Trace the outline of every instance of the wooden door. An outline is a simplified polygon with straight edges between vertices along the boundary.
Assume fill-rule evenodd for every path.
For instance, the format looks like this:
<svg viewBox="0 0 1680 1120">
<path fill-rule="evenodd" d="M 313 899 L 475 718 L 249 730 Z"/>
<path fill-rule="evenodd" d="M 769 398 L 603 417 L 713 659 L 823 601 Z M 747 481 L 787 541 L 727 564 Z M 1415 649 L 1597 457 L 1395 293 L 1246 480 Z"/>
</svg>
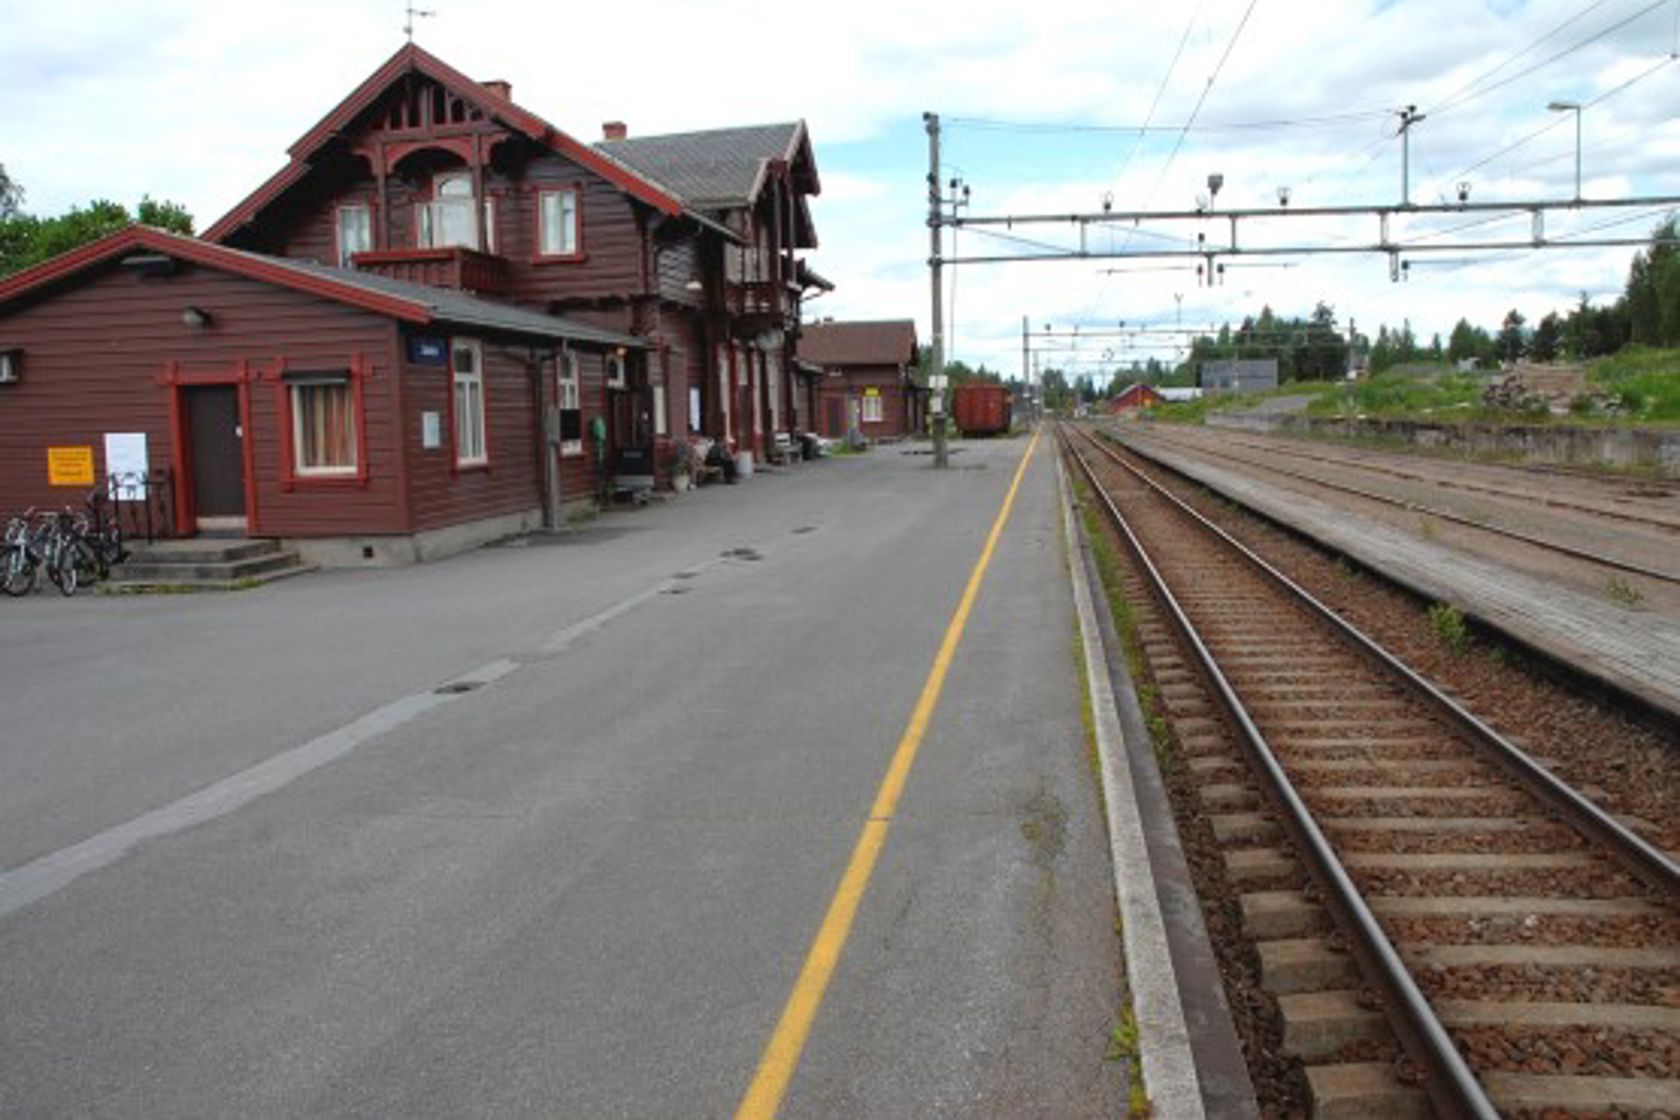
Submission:
<svg viewBox="0 0 1680 1120">
<path fill-rule="evenodd" d="M 193 503 L 200 530 L 241 529 L 245 527 L 245 488 L 242 441 L 237 387 L 232 385 L 193 386 L 185 390 L 191 444 Z"/>
</svg>

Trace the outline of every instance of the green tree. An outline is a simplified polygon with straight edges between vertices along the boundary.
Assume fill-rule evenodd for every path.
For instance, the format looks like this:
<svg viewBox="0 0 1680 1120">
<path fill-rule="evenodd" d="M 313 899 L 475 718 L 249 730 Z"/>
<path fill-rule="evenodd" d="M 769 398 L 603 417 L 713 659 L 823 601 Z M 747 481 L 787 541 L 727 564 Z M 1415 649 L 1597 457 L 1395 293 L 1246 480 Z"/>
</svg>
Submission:
<svg viewBox="0 0 1680 1120">
<path fill-rule="evenodd" d="M 1556 311 L 1550 312 L 1541 319 L 1534 332 L 1529 349 L 1530 356 L 1537 362 L 1550 362 L 1556 359 L 1561 348 L 1562 330 L 1562 322 Z"/>
<path fill-rule="evenodd" d="M 83 207 L 72 207 L 66 214 L 42 219 L 16 210 L 16 202 L 22 198 L 21 188 L 7 178 L 2 192 L 11 203 L 0 201 L 0 276 L 13 273 L 125 228 L 136 221 L 125 206 L 108 200 L 96 200 Z M 140 222 L 190 237 L 193 231 L 193 219 L 186 209 L 177 203 L 153 200 L 149 196 L 142 198 L 137 209 Z"/>
<path fill-rule="evenodd" d="M 1625 297 L 1630 341 L 1649 346 L 1680 346 L 1680 250 L 1675 243 L 1680 231 L 1675 218 L 1670 217 L 1653 231 L 1651 247 L 1635 255 L 1630 267 Z"/>
<path fill-rule="evenodd" d="M 2 164 L 0 164 L 0 220 L 9 219 L 18 214 L 24 199 L 24 189 L 10 178 Z"/>
<path fill-rule="evenodd" d="M 1526 321 L 1519 311 L 1513 308 L 1507 313 L 1502 322 L 1497 342 L 1499 358 L 1507 362 L 1514 362 L 1525 354 L 1527 347 L 1525 328 Z"/>
</svg>

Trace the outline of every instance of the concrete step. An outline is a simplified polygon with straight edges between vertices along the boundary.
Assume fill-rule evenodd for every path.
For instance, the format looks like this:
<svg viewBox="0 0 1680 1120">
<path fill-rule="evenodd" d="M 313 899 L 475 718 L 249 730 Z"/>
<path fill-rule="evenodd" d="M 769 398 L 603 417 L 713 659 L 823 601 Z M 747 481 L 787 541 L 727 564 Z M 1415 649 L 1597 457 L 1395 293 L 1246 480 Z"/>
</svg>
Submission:
<svg viewBox="0 0 1680 1120">
<path fill-rule="evenodd" d="M 1435 1114 L 1422 1088 L 1402 1084 L 1396 1077 L 1394 1067 L 1391 1063 L 1364 1062 L 1308 1066 L 1306 1071 L 1313 1107 L 1313 1120 L 1427 1120 Z"/>
<path fill-rule="evenodd" d="M 233 582 L 300 565 L 297 552 L 275 550 L 227 561 L 196 561 L 138 562 L 131 558 L 116 570 L 117 579 L 126 582 L 214 581 Z"/>
<path fill-rule="evenodd" d="M 183 540 L 169 540 L 129 545 L 130 562 L 144 564 L 223 564 L 280 552 L 279 542 L 268 539 L 235 539 L 191 538 Z"/>
</svg>

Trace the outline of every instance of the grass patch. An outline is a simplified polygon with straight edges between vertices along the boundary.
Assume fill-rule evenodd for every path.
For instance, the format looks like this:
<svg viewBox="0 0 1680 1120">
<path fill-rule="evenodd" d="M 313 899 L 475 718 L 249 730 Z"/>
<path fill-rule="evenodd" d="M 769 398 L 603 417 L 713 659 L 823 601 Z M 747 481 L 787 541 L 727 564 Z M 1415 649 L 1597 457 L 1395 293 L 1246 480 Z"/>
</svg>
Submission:
<svg viewBox="0 0 1680 1120">
<path fill-rule="evenodd" d="M 1448 603 L 1436 603 L 1429 608 L 1428 615 L 1431 626 L 1442 643 L 1455 655 L 1461 655 L 1468 648 L 1470 637 L 1467 623 L 1461 608 Z"/>
<path fill-rule="evenodd" d="M 1083 479 L 1075 478 L 1075 484 L 1087 537 L 1095 559 L 1099 576 L 1133 684 L 1157 760 L 1164 767 L 1170 766 L 1173 755 L 1171 737 L 1156 688 L 1149 681 L 1147 662 L 1137 632 L 1137 621 L 1125 592 L 1121 565 L 1113 543 L 1103 530 L 1103 523 L 1090 498 L 1089 490 Z"/>
<path fill-rule="evenodd" d="M 1127 1115 L 1131 1118 L 1147 1118 L 1153 1113 L 1142 1078 L 1140 1033 L 1135 1014 L 1130 1006 L 1122 1006 L 1118 1018 L 1110 1033 L 1106 1055 L 1107 1060 L 1126 1063 L 1128 1099 Z"/>
<path fill-rule="evenodd" d="M 1669 424 L 1680 422 L 1680 350 L 1629 346 L 1617 354 L 1592 363 L 1587 374 L 1590 383 L 1611 397 L 1623 417 L 1636 421 Z"/>
<path fill-rule="evenodd" d="M 1392 418 L 1417 417 L 1468 419 L 1481 410 L 1482 394 L 1488 379 L 1475 373 L 1459 373 L 1443 367 L 1430 369 L 1426 372 L 1409 367 L 1405 370 L 1388 370 L 1355 383 L 1345 383 L 1321 395 L 1308 406 L 1308 415 L 1319 417 L 1369 417 Z"/>
</svg>

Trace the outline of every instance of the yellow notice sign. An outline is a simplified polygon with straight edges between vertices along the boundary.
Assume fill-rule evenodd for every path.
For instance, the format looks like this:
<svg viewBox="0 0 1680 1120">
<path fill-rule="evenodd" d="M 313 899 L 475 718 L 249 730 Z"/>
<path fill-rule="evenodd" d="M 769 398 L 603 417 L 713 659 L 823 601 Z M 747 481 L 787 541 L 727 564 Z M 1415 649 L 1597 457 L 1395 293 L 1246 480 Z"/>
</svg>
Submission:
<svg viewBox="0 0 1680 1120">
<path fill-rule="evenodd" d="M 864 389 L 864 395 L 869 397 L 880 396 L 880 388 L 871 386 Z"/>
<path fill-rule="evenodd" d="M 91 487 L 95 481 L 94 449 L 90 446 L 47 447 L 47 462 L 50 486 L 76 486 Z"/>
</svg>

